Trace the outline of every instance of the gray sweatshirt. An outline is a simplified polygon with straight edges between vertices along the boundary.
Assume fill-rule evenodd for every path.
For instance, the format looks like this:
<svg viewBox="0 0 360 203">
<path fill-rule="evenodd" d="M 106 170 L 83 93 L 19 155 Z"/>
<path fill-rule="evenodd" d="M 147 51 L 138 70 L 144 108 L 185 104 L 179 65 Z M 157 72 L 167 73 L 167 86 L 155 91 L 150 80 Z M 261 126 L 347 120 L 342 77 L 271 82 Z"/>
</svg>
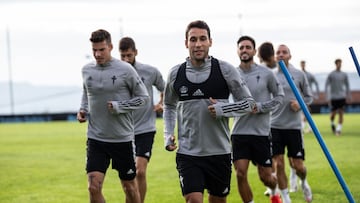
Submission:
<svg viewBox="0 0 360 203">
<path fill-rule="evenodd" d="M 296 100 L 295 94 L 293 92 L 284 74 L 280 68 L 276 73 L 278 79 L 283 88 L 285 95 L 282 106 L 281 105 L 273 111 L 271 118 L 271 127 L 279 129 L 301 129 L 301 120 L 302 112 L 300 111 L 295 112 L 291 110 L 290 103 L 291 100 Z M 312 102 L 312 93 L 305 75 L 304 72 L 293 67 L 290 63 L 287 69 L 291 76 L 296 86 L 303 98 L 304 102 L 309 106 Z"/>
<path fill-rule="evenodd" d="M 349 82 L 347 74 L 345 72 L 333 70 L 327 77 L 325 84 L 325 91 L 327 100 L 331 100 L 342 99 L 351 98 L 351 96 Z"/>
<path fill-rule="evenodd" d="M 150 101 L 144 106 L 138 109 L 133 112 L 134 119 L 135 135 L 150 132 L 156 131 L 156 112 L 152 109 L 154 108 L 153 87 L 155 87 L 158 91 L 163 92 L 165 87 L 165 82 L 159 70 L 152 66 L 138 62 L 135 62 L 134 67 L 137 72 L 141 78 L 147 89 L 150 99 Z"/>
<path fill-rule="evenodd" d="M 277 108 L 281 105 L 283 101 L 284 93 L 283 89 L 275 75 L 272 70 L 266 67 L 256 64 L 252 64 L 250 69 L 246 69 L 238 68 L 241 75 L 245 80 L 248 87 L 252 95 L 256 102 L 257 108 L 257 113 L 249 113 L 239 117 L 235 117 L 232 132 L 233 135 L 250 135 L 265 136 L 269 136 L 270 132 L 270 115 L 273 110 Z"/>
<path fill-rule="evenodd" d="M 319 87 L 318 83 L 314 75 L 311 73 L 307 71 L 303 71 L 305 74 L 307 78 L 308 82 L 309 85 L 311 90 L 314 97 L 315 98 L 317 99 L 318 98 L 320 94 Z M 312 87 L 313 87 L 314 84 L 315 86 L 315 92 Z"/>
<path fill-rule="evenodd" d="M 228 123 L 228 118 L 220 116 L 214 119 L 210 114 L 208 107 L 211 104 L 208 98 L 201 97 L 202 93 L 206 93 L 204 89 L 210 86 L 214 95 L 221 94 L 227 91 L 232 94 L 235 101 L 241 101 L 239 105 L 233 105 L 229 110 L 236 109 L 243 112 L 250 112 L 254 104 L 254 101 L 245 83 L 241 78 L 237 70 L 230 64 L 219 60 L 220 70 L 220 75 L 210 74 L 214 71 L 211 66 L 211 58 L 206 59 L 205 63 L 200 67 L 193 67 L 188 57 L 186 60 L 186 78 L 177 78 L 179 70 L 180 64 L 172 68 L 169 73 L 165 88 L 164 101 L 164 114 L 165 128 L 164 133 L 165 147 L 172 143 L 170 139 L 174 132 L 177 119 L 178 135 L 178 153 L 195 156 L 204 156 L 226 154 L 231 153 L 230 134 Z M 195 85 L 209 84 L 203 89 L 198 89 L 189 96 L 195 99 L 181 100 L 177 92 L 178 91 L 185 96 L 191 88 L 187 86 L 190 82 Z M 215 96 L 209 95 L 218 100 L 217 105 L 225 104 L 229 102 L 228 96 L 219 99 Z M 188 81 L 178 89 L 174 89 L 174 84 L 178 80 Z M 219 85 L 225 85 L 222 91 L 215 91 L 212 89 L 217 89 Z M 219 80 L 209 79 L 215 77 Z M 196 99 L 197 95 L 200 98 Z"/>
<path fill-rule="evenodd" d="M 82 70 L 83 86 L 83 94 L 80 109 L 88 112 L 88 125 L 87 134 L 88 138 L 106 142 L 125 142 L 132 141 L 134 137 L 134 129 L 133 124 L 132 111 L 142 107 L 150 100 L 145 86 L 132 66 L 127 63 L 114 58 L 112 58 L 110 62 L 105 65 L 97 65 L 95 62 L 85 65 Z M 113 105 L 115 111 L 109 111 L 107 104 L 110 100 Z"/>
</svg>

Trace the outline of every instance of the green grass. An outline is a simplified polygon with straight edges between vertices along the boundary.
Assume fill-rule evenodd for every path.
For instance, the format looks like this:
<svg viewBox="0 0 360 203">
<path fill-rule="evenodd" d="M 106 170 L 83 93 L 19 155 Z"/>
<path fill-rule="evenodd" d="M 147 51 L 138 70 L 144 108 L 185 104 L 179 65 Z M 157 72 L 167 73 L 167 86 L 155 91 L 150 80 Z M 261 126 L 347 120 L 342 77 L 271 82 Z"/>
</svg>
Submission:
<svg viewBox="0 0 360 203">
<path fill-rule="evenodd" d="M 28 123 L 0 124 L 0 203 L 23 203 L 27 202 L 38 203 L 53 203 L 64 202 L 69 203 L 88 202 L 87 179 L 85 171 L 85 158 L 86 124 L 81 124 L 74 122 L 48 122 L 44 123 Z M 330 130 L 328 115 L 314 115 L 313 118 L 331 155 L 342 175 L 354 199 L 359 202 L 360 198 L 360 128 L 359 124 L 360 114 L 346 114 L 343 129 L 343 135 L 339 137 L 333 136 Z M 146 199 L 147 203 L 170 203 L 184 202 L 180 190 L 175 163 L 175 153 L 166 152 L 163 147 L 163 122 L 159 119 L 157 123 L 158 127 L 158 133 L 154 144 L 153 155 L 148 168 L 148 191 Z M 348 202 L 347 198 L 327 160 L 314 134 L 305 134 L 306 159 L 305 163 L 308 170 L 308 180 L 313 190 L 314 202 L 324 203 L 331 202 L 339 203 Z M 103 191 L 108 202 L 124 202 L 124 196 L 117 175 L 116 171 L 109 169 L 106 177 Z M 263 195 L 265 188 L 260 181 L 255 167 L 250 165 L 249 174 L 249 180 L 252 187 L 255 201 L 259 203 L 264 202 L 269 202 L 268 198 Z M 232 175 L 231 192 L 228 198 L 228 202 L 241 202 L 237 190 L 235 173 Z M 291 193 L 292 203 L 304 202 L 301 192 Z"/>
</svg>

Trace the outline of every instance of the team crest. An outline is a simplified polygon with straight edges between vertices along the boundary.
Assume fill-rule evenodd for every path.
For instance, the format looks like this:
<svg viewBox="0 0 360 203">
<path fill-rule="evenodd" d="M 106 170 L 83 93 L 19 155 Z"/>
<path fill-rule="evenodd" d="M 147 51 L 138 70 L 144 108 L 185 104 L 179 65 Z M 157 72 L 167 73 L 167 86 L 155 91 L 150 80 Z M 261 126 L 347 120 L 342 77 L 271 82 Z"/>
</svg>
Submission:
<svg viewBox="0 0 360 203">
<path fill-rule="evenodd" d="M 188 88 L 185 86 L 181 86 L 179 90 L 181 95 L 179 96 L 188 96 Z"/>
</svg>

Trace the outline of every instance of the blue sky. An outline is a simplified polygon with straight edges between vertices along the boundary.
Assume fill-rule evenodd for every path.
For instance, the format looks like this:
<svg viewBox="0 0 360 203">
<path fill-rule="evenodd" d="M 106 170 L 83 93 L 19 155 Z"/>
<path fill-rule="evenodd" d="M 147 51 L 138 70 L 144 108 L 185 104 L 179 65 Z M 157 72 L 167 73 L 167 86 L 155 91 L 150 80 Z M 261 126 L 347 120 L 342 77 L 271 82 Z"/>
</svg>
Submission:
<svg viewBox="0 0 360 203">
<path fill-rule="evenodd" d="M 343 58 L 343 70 L 349 72 L 356 71 L 348 48 L 352 46 L 360 58 L 360 46 L 359 42 L 360 34 L 360 0 L 327 1 L 325 5 L 320 1 L 305 0 L 299 1 L 275 0 L 248 0 L 208 1 L 200 0 L 196 1 L 186 0 L 178 1 L 156 0 L 106 0 L 102 1 L 80 0 L 65 1 L 45 0 L 40 1 L 10 0 L 0 0 L 0 81 L 9 81 L 10 74 L 14 82 L 25 82 L 37 85 L 70 85 L 81 86 L 80 72 L 83 65 L 92 59 L 91 45 L 88 39 L 92 31 L 101 28 L 106 29 L 111 32 L 114 45 L 113 56 L 118 58 L 117 43 L 121 36 L 130 36 L 136 40 L 139 51 L 138 60 L 158 67 L 166 78 L 168 70 L 173 66 L 183 61 L 188 54 L 187 50 L 184 45 L 184 31 L 187 24 L 192 20 L 203 19 L 210 25 L 213 42 L 210 54 L 220 59 L 225 60 L 237 66 L 239 62 L 236 52 L 236 42 L 241 33 L 255 38 L 258 46 L 265 41 L 271 41 L 276 45 L 286 43 L 290 48 L 293 56 L 292 62 L 296 67 L 302 59 L 307 61 L 308 70 L 314 72 L 328 72 L 334 69 L 334 59 Z M 10 37 L 10 61 L 7 43 L 7 36 Z M 12 70 L 9 74 L 9 65 Z"/>
</svg>

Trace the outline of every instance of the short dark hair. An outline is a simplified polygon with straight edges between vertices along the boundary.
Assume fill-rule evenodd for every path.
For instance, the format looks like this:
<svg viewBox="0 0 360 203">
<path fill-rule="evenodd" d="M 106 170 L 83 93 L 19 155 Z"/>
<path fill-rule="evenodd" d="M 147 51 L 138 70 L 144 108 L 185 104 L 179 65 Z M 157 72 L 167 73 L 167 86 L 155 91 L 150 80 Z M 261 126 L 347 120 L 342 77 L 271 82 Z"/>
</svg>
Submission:
<svg viewBox="0 0 360 203">
<path fill-rule="evenodd" d="M 211 38 L 210 29 L 206 22 L 205 22 L 201 20 L 195 20 L 197 21 L 190 22 L 187 27 L 186 30 L 185 35 L 185 39 L 189 38 L 188 37 L 188 32 L 193 28 L 206 29 L 208 34 L 208 38 L 210 39 Z"/>
<path fill-rule="evenodd" d="M 119 42 L 119 50 L 121 51 L 125 51 L 129 49 L 137 50 L 136 49 L 135 41 L 132 38 L 128 37 L 123 37 Z"/>
<path fill-rule="evenodd" d="M 336 64 L 340 62 L 341 64 L 342 60 L 340 59 L 336 59 L 335 61 L 335 65 Z"/>
<path fill-rule="evenodd" d="M 252 44 L 254 49 L 256 48 L 255 40 L 251 37 L 249 36 L 242 36 L 238 39 L 237 44 L 237 45 L 241 42 L 245 40 L 247 40 L 251 41 Z"/>
<path fill-rule="evenodd" d="M 92 32 L 90 40 L 92 43 L 96 43 L 101 42 L 105 40 L 108 44 L 111 44 L 111 35 L 108 31 L 101 29 L 100 29 L 96 30 L 97 31 Z"/>
<path fill-rule="evenodd" d="M 262 43 L 258 49 L 258 52 L 261 59 L 265 61 L 270 61 L 270 58 L 275 55 L 275 53 L 273 45 L 271 42 L 264 42 L 263 45 Z"/>
</svg>

